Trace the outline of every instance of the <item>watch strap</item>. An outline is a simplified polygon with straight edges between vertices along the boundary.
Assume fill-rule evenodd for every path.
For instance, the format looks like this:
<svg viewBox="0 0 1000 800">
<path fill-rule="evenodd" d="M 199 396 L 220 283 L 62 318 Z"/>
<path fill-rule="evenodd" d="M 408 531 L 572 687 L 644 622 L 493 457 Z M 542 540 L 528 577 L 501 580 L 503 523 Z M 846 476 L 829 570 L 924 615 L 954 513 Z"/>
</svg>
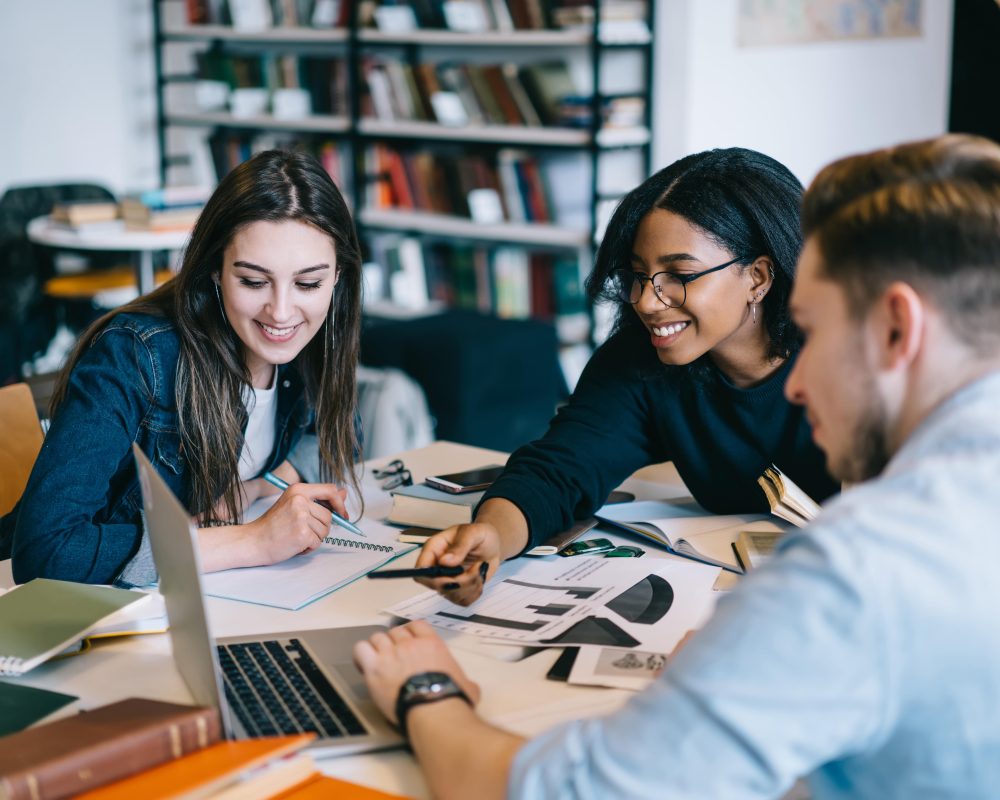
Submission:
<svg viewBox="0 0 1000 800">
<path fill-rule="evenodd" d="M 411 676 L 400 688 L 397 698 L 395 709 L 398 727 L 404 737 L 408 739 L 408 735 L 406 719 L 409 712 L 414 707 L 456 697 L 465 701 L 471 708 L 474 704 L 453 678 L 445 673 L 435 672 L 426 672 Z M 423 681 L 430 681 L 443 686 L 439 691 L 431 692 L 424 690 L 416 690 L 413 683 Z"/>
</svg>

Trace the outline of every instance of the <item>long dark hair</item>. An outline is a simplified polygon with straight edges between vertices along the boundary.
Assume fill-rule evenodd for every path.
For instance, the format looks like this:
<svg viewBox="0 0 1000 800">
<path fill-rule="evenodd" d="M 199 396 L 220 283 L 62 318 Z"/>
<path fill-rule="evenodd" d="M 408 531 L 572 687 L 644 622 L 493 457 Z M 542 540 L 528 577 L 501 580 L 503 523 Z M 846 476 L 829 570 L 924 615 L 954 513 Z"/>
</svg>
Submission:
<svg viewBox="0 0 1000 800">
<path fill-rule="evenodd" d="M 642 219 L 654 209 L 667 210 L 684 217 L 748 266 L 759 256 L 768 255 L 774 264 L 774 281 L 761 306 L 770 341 L 768 356 L 772 358 L 786 358 L 798 349 L 802 340 L 789 315 L 788 303 L 795 267 L 802 244 L 799 215 L 803 186 L 783 164 L 756 151 L 742 148 L 714 149 L 685 157 L 654 174 L 624 197 L 611 218 L 586 285 L 592 300 L 618 303 L 614 330 L 641 325 L 630 305 L 618 299 L 609 288 L 608 277 L 613 269 L 630 267 L 635 236 Z"/>
<path fill-rule="evenodd" d="M 344 198 L 320 164 L 309 154 L 274 150 L 257 154 L 231 171 L 217 187 L 197 220 L 178 275 L 156 290 L 99 318 L 81 337 L 59 379 L 50 406 L 53 415 L 64 398 L 68 376 L 83 352 L 114 315 L 131 311 L 172 318 L 181 342 L 175 388 L 182 447 L 191 476 L 189 510 L 208 523 L 218 522 L 212 510 L 221 496 L 231 521 L 238 519 L 238 465 L 246 416 L 241 391 L 251 382 L 240 339 L 225 319 L 212 277 L 222 271 L 224 251 L 239 229 L 254 222 L 296 220 L 310 224 L 330 236 L 335 246 L 338 278 L 328 315 L 320 330 L 292 362 L 303 379 L 307 401 L 315 411 L 321 479 L 358 487 L 353 462 L 358 445 L 354 422 L 356 403 L 356 370 L 359 348 L 361 291 L 361 257 L 356 231 Z"/>
</svg>

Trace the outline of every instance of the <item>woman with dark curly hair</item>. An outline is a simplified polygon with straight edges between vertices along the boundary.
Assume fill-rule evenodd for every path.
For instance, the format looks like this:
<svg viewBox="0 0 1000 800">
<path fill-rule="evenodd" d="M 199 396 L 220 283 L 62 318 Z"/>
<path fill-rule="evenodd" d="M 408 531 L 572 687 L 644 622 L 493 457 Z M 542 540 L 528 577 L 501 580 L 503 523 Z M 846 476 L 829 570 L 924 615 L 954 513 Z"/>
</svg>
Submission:
<svg viewBox="0 0 1000 800">
<path fill-rule="evenodd" d="M 417 564 L 469 565 L 460 577 L 425 581 L 457 603 L 467 604 L 479 597 L 483 584 L 476 567 L 485 560 L 492 575 L 501 560 L 518 555 L 597 509 L 616 485 L 641 466 L 672 460 L 695 499 L 707 510 L 720 514 L 770 511 L 757 479 L 772 462 L 818 501 L 838 491 L 811 436 L 803 410 L 788 403 L 781 392 L 801 341 L 788 312 L 788 300 L 801 241 L 799 210 L 803 187 L 787 168 L 768 156 L 743 148 L 710 150 L 683 158 L 651 177 L 625 197 L 611 219 L 587 285 L 590 297 L 619 304 L 613 335 L 594 354 L 568 404 L 556 415 L 544 437 L 516 451 L 478 509 L 473 523 L 448 529 L 428 540 Z"/>
</svg>

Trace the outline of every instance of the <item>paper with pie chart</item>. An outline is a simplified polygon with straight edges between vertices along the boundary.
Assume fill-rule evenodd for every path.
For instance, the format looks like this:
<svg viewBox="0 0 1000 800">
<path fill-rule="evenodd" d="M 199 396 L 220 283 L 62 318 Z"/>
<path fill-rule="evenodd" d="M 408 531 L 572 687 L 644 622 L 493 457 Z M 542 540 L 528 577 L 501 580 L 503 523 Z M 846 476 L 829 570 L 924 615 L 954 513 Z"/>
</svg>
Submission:
<svg viewBox="0 0 1000 800">
<path fill-rule="evenodd" d="M 543 562 L 522 560 L 504 563 L 479 600 L 467 607 L 458 606 L 430 591 L 387 609 L 387 613 L 410 620 L 423 619 L 435 626 L 494 640 L 538 646 L 601 645 L 607 647 L 652 649 L 668 653 L 687 631 L 701 626 L 711 613 L 716 595 L 711 588 L 719 570 L 698 564 L 655 558 L 636 560 L 579 557 L 571 559 L 550 559 Z"/>
</svg>

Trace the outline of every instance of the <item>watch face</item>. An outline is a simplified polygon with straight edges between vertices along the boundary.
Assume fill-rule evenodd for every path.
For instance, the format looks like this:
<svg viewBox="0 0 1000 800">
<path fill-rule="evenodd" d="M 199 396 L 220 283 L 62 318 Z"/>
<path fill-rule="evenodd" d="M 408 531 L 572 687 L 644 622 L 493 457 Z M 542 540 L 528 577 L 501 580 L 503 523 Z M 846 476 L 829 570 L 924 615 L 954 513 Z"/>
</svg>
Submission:
<svg viewBox="0 0 1000 800">
<path fill-rule="evenodd" d="M 415 693 L 428 694 L 436 694 L 454 685 L 452 680 L 448 675 L 438 672 L 428 672 L 411 677 L 407 682 L 409 690 Z"/>
</svg>

